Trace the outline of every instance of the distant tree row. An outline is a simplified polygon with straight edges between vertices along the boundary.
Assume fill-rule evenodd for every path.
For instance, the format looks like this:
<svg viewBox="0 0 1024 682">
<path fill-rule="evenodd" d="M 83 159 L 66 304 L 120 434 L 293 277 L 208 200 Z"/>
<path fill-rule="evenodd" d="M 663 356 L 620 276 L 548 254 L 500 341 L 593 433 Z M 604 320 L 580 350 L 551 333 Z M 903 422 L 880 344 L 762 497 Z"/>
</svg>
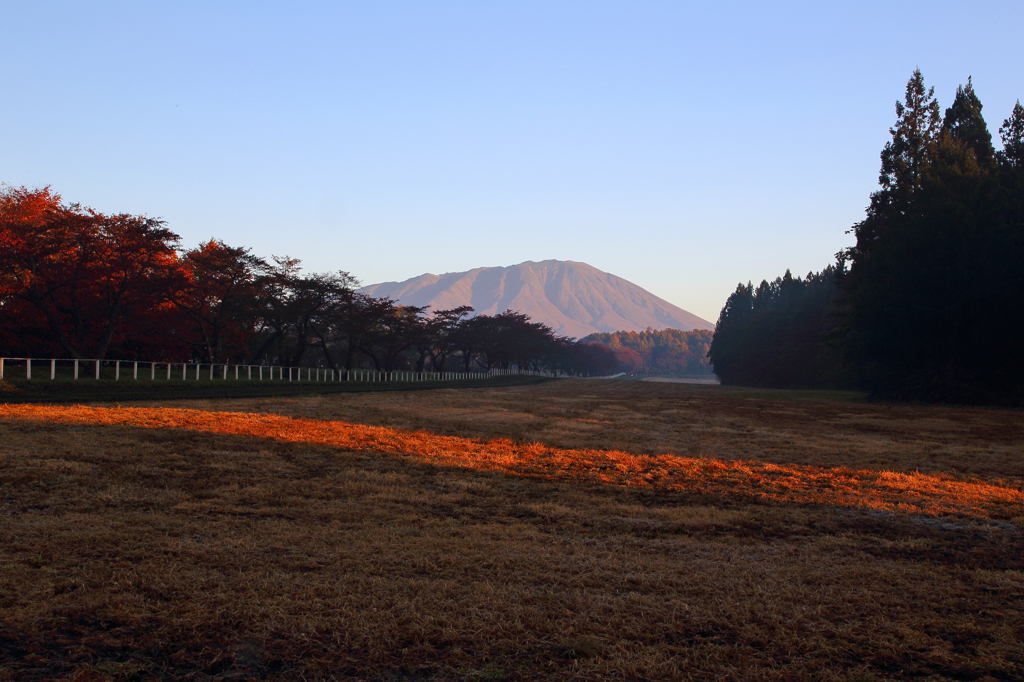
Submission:
<svg viewBox="0 0 1024 682">
<path fill-rule="evenodd" d="M 707 356 L 711 344 L 712 332 L 708 330 L 683 331 L 675 329 L 654 330 L 648 327 L 645 331 L 621 331 L 610 333 L 596 333 L 583 338 L 584 342 L 599 344 L 614 351 L 620 371 L 635 375 L 656 376 L 708 376 L 713 372 Z"/>
<path fill-rule="evenodd" d="M 835 331 L 839 282 L 843 272 L 840 265 L 829 267 L 819 273 L 809 273 L 806 279 L 794 278 L 789 271 L 773 282 L 763 281 L 756 289 L 750 284 L 738 285 L 721 312 L 709 353 L 716 373 L 723 383 L 765 387 L 795 388 L 804 387 L 842 387 L 850 384 L 838 346 L 829 334 Z"/>
<path fill-rule="evenodd" d="M 179 238 L 158 219 L 123 214 L 106 215 L 63 201 L 52 191 L 5 187 L 0 193 L 0 356 L 102 358 L 284 365 L 314 365 L 340 369 L 366 366 L 385 371 L 406 369 L 442 371 L 456 367 L 464 371 L 515 368 L 544 369 L 570 375 L 606 374 L 618 366 L 613 351 L 555 335 L 550 328 L 514 311 L 472 317 L 470 306 L 432 312 L 357 293 L 358 282 L 349 273 L 303 274 L 296 259 L 274 258 L 268 261 L 214 239 L 195 248 L 182 251 Z"/>
<path fill-rule="evenodd" d="M 1024 253 L 1024 107 L 1018 102 L 999 130 L 1003 149 L 996 151 L 970 78 L 943 116 L 932 88 L 926 88 L 920 71 L 916 69 L 896 107 L 897 120 L 881 156 L 880 189 L 872 194 L 866 218 L 853 227 L 857 245 L 837 255 L 837 264 L 804 280 L 789 275 L 756 288 L 740 285 L 721 311 L 709 357 L 723 382 L 749 385 L 821 387 L 859 386 L 882 398 L 950 402 L 1024 404 Z"/>
</svg>

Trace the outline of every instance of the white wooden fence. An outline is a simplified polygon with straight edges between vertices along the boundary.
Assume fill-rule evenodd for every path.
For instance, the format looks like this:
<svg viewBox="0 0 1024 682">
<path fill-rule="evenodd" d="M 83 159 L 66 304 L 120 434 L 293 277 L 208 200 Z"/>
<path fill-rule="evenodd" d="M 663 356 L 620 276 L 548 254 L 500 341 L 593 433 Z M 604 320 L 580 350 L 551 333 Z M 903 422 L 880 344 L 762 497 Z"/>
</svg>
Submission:
<svg viewBox="0 0 1024 682">
<path fill-rule="evenodd" d="M 450 372 L 380 371 L 367 369 L 337 370 L 328 368 L 290 367 L 271 365 L 254 365 L 210 363 L 185 363 L 84 359 L 0 358 L 0 380 L 5 379 L 5 371 L 18 367 L 17 375 L 32 380 L 34 372 L 40 380 L 48 374 L 50 380 L 57 380 L 59 363 L 63 374 L 68 374 L 70 379 L 77 380 L 90 374 L 97 381 L 105 374 L 100 369 L 105 365 L 113 370 L 113 380 L 120 381 L 123 367 L 126 374 L 130 370 L 132 380 L 139 380 L 141 367 L 143 377 L 156 382 L 158 375 L 169 382 L 180 375 L 182 381 L 190 379 L 199 380 L 208 374 L 208 380 L 263 381 L 286 381 L 329 382 L 407 382 L 476 380 L 499 376 L 523 375 L 552 376 L 547 373 L 530 370 L 508 369 L 493 369 L 488 372 Z M 10 378 L 16 376 L 8 371 Z"/>
</svg>

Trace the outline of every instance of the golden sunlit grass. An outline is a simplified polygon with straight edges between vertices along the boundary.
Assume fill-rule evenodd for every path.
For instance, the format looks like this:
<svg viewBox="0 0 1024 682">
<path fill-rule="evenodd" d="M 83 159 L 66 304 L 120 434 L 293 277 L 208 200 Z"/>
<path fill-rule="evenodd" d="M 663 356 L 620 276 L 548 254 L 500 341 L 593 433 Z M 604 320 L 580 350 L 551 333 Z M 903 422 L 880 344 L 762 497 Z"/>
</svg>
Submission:
<svg viewBox="0 0 1024 682">
<path fill-rule="evenodd" d="M 1022 504 L 1024 417 L 1021 412 L 865 404 L 839 396 L 649 383 L 565 381 L 511 388 L 154 404 L 140 408 L 0 406 L 0 679 L 366 679 L 399 680 L 600 679 L 1019 679 L 1024 677 L 1024 540 Z"/>
<path fill-rule="evenodd" d="M 538 443 L 517 444 L 508 439 L 478 440 L 384 427 L 246 413 L 214 412 L 166 407 L 148 408 L 116 407 L 0 406 L 0 419 L 89 425 L 94 424 L 140 427 L 150 429 L 179 429 L 337 447 L 343 449 L 416 456 L 439 464 L 548 478 L 739 496 L 933 514 L 956 513 L 1004 518 L 1024 517 L 1024 496 L 1020 481 L 991 483 L 977 480 L 962 480 L 946 475 L 788 465 L 752 461 L 635 454 L 612 450 L 558 449 Z"/>
</svg>

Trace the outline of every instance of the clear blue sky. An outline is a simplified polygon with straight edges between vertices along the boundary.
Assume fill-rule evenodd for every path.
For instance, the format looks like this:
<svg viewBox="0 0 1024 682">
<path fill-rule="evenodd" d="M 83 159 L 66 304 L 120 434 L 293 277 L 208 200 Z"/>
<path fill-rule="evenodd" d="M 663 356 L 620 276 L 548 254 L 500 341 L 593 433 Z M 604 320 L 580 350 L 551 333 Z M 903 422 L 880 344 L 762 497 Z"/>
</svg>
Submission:
<svg viewBox="0 0 1024 682">
<path fill-rule="evenodd" d="M 302 259 L 308 270 L 348 270 L 366 283 L 551 258 L 578 260 L 619 275 L 713 322 L 735 283 L 821 269 L 852 239 L 846 232 L 860 217 L 876 184 L 880 152 L 908 77 L 917 65 L 945 108 L 970 74 L 993 135 L 1024 90 L 1024 2 L 685 3 L 681 2 L 145 3 L 1 1 L 0 180 L 14 186 L 51 185 L 67 199 L 105 211 L 159 215 L 190 245 L 214 236 L 263 256 L 288 255 Z"/>
</svg>

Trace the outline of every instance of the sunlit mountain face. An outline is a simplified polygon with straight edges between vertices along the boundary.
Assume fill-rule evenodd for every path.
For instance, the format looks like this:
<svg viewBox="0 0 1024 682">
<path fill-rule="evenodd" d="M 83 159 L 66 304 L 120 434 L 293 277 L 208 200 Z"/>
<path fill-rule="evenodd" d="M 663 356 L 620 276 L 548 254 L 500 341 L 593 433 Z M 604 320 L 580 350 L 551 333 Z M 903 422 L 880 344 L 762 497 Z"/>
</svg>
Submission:
<svg viewBox="0 0 1024 682">
<path fill-rule="evenodd" d="M 484 267 L 458 273 L 426 274 L 401 282 L 387 282 L 364 287 L 361 292 L 375 296 L 388 296 L 405 305 L 429 306 L 432 311 L 467 305 L 474 307 L 474 314 L 495 314 L 510 310 L 528 314 L 533 320 L 549 325 L 557 334 L 580 338 L 596 332 L 606 332 L 672 328 L 687 331 L 695 329 L 714 329 L 714 324 L 664 300 L 626 280 L 583 263 L 571 261 L 546 260 L 539 262 L 530 261 L 507 267 Z"/>
</svg>

